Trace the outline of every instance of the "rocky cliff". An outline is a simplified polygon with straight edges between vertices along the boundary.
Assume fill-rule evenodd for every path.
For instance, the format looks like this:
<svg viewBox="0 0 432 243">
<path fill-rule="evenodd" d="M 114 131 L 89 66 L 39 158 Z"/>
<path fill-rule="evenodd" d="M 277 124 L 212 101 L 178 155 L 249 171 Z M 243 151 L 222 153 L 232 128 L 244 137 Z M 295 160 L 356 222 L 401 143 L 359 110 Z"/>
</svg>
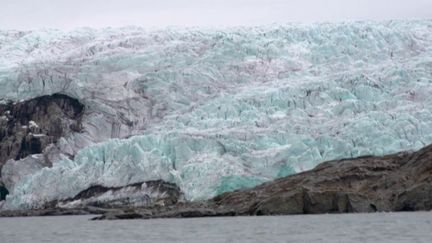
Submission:
<svg viewBox="0 0 432 243">
<path fill-rule="evenodd" d="M 84 111 L 84 106 L 77 100 L 68 96 L 60 94 L 53 94 L 15 103 L 11 102 L 0 104 L 0 180 L 4 181 L 6 188 L 12 190 L 15 183 L 27 175 L 39 170 L 44 167 L 51 166 L 53 156 L 58 156 L 59 152 L 56 150 L 55 145 L 59 139 L 74 132 L 80 132 L 82 115 Z"/>
<path fill-rule="evenodd" d="M 8 159 L 19 160 L 29 155 L 42 153 L 43 149 L 48 145 L 56 142 L 59 138 L 72 131 L 76 132 L 80 130 L 80 120 L 84 107 L 79 101 L 65 95 L 57 94 L 47 96 L 43 96 L 26 101 L 14 103 L 0 104 L 0 169 Z"/>
<path fill-rule="evenodd" d="M 252 189 L 224 194 L 215 198 L 211 202 L 219 208 L 229 208 L 238 214 L 259 215 L 316 213 L 353 212 L 398 211 L 432 210 L 432 145 L 415 152 L 400 153 L 382 157 L 362 157 L 354 159 L 332 161 L 320 164 L 315 169 L 267 183 Z"/>
</svg>

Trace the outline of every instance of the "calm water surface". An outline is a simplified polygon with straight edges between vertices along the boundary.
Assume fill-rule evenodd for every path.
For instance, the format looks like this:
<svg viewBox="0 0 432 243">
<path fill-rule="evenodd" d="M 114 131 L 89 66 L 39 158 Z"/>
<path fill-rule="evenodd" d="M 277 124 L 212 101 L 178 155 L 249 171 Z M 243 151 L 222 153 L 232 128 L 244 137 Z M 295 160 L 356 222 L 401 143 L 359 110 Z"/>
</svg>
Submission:
<svg viewBox="0 0 432 243">
<path fill-rule="evenodd" d="M 309 215 L 266 217 L 243 217 L 179 219 L 134 220 L 112 221 L 89 221 L 90 216 L 29 217 L 25 218 L 0 218 L 0 243 L 39 242 L 75 242 L 79 243 L 92 242 L 244 242 L 398 242 L 432 242 L 432 212 L 417 212 L 415 213 L 388 213 L 333 215 Z"/>
</svg>

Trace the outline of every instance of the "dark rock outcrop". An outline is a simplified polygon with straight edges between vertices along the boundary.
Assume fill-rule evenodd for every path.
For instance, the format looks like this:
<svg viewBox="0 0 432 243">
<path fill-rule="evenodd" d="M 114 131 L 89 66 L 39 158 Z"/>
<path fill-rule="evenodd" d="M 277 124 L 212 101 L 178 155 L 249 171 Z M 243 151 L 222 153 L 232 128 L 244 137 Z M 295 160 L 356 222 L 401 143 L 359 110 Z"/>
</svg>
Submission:
<svg viewBox="0 0 432 243">
<path fill-rule="evenodd" d="M 7 194 L 8 196 L 9 192 L 2 182 L 0 182 L 0 201 L 5 200 Z"/>
<path fill-rule="evenodd" d="M 83 113 L 84 107 L 78 100 L 62 94 L 56 94 L 48 96 L 43 96 L 22 102 L 14 103 L 0 104 L 0 169 L 5 164 L 8 159 L 18 160 L 24 158 L 29 155 L 42 153 L 43 149 L 50 144 L 56 143 L 58 139 L 70 132 L 79 132 L 81 127 L 81 118 Z"/>
<path fill-rule="evenodd" d="M 251 189 L 231 192 L 223 194 L 203 203 L 188 203 L 162 208 L 128 209 L 127 212 L 108 213 L 94 219 L 121 219 L 128 218 L 130 214 L 135 218 L 194 217 L 244 215 L 278 215 L 301 214 L 338 213 L 352 213 L 384 211 L 399 211 L 432 210 L 432 145 L 415 152 L 407 152 L 379 157 L 368 156 L 352 159 L 339 160 L 322 163 L 312 170 L 290 176 L 266 183 Z"/>
<path fill-rule="evenodd" d="M 86 207 L 91 206 L 101 208 L 135 207 L 142 207 L 146 206 L 148 207 L 157 205 L 164 206 L 175 205 L 183 196 L 180 189 L 177 185 L 160 180 L 154 180 L 156 181 L 151 181 L 136 183 L 120 187 L 106 187 L 98 185 L 89 188 L 79 193 L 73 198 L 60 201 L 56 203 L 55 207 L 72 207 Z"/>
<path fill-rule="evenodd" d="M 360 212 L 420 210 L 432 210 L 432 144 L 416 152 L 408 152 L 379 157 L 368 156 L 359 158 L 333 161 L 322 163 L 312 170 L 270 182 L 249 190 L 227 193 L 210 200 L 218 207 L 226 207 L 234 209 L 238 214 L 257 215 L 300 214 Z"/>
<path fill-rule="evenodd" d="M 4 211 L 0 211 L 0 217 L 25 217 L 30 216 L 28 217 L 43 216 L 53 216 L 74 215 L 85 215 L 92 214 L 92 211 L 85 208 L 84 209 L 78 208 L 71 209 L 53 208 L 49 208 L 51 209 L 30 210 L 22 210 Z"/>
</svg>

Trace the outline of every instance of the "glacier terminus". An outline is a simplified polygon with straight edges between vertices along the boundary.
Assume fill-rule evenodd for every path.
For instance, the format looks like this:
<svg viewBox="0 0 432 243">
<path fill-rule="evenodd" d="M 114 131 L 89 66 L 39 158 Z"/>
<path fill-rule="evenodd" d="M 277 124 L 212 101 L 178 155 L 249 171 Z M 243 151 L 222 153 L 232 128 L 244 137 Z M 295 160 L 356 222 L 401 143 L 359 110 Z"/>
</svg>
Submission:
<svg viewBox="0 0 432 243">
<path fill-rule="evenodd" d="M 225 192 L 252 187 L 267 181 L 310 169 L 324 161 L 368 155 L 382 155 L 407 150 L 416 150 L 432 143 L 432 20 L 418 21 L 357 22 L 332 24 L 288 25 L 212 29 L 193 28 L 149 30 L 136 27 L 96 29 L 82 28 L 67 32 L 49 29 L 30 31 L 0 30 L 0 104 L 18 103 L 46 95 L 63 94 L 77 100 L 84 105 L 80 129 L 69 132 L 42 153 L 25 158 L 8 160 L 2 170 L 2 179 L 8 181 L 9 191 L 3 209 L 39 209 L 51 202 L 73 198 L 81 192 L 95 186 L 118 188 L 134 184 L 160 180 L 178 186 L 187 202 L 205 200 Z M 21 176 L 7 173 L 23 163 L 36 163 L 50 157 L 50 166 L 28 166 Z M 105 195 L 99 198 L 115 197 L 134 189 L 125 188 L 112 195 Z M 27 126 L 39 126 L 35 121 Z"/>
</svg>

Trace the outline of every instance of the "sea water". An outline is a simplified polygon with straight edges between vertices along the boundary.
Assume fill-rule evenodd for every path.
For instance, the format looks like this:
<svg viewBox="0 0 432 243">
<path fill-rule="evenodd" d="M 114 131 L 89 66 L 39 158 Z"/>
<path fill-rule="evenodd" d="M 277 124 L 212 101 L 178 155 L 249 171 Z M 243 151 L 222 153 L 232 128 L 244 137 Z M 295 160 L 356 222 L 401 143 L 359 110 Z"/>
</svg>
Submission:
<svg viewBox="0 0 432 243">
<path fill-rule="evenodd" d="M 91 216 L 67 216 L 45 217 L 9 218 L 0 218 L 0 242 L 4 243 L 31 242 L 77 242 L 81 243 L 90 242 L 345 242 L 432 242 L 432 212 L 414 212 L 412 213 L 383 213 L 361 214 L 348 214 L 338 215 L 334 214 L 318 215 L 278 216 L 229 217 L 178 219 L 128 220 L 106 221 L 90 221 Z"/>
</svg>

